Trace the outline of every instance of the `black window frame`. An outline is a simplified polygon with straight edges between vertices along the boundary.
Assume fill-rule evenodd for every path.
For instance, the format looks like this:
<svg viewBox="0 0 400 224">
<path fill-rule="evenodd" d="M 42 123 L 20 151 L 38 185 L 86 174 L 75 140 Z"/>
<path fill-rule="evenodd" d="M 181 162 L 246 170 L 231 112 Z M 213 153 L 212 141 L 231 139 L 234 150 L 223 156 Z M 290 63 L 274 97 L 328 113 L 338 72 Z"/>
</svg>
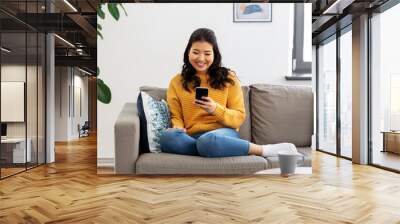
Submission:
<svg viewBox="0 0 400 224">
<path fill-rule="evenodd" d="M 312 72 L 312 61 L 305 61 L 303 56 L 304 50 L 304 8 L 305 4 L 312 4 L 310 3 L 298 3 L 294 5 L 294 11 L 293 36 L 292 59 L 292 76 L 286 76 L 286 80 L 311 80 Z"/>
</svg>

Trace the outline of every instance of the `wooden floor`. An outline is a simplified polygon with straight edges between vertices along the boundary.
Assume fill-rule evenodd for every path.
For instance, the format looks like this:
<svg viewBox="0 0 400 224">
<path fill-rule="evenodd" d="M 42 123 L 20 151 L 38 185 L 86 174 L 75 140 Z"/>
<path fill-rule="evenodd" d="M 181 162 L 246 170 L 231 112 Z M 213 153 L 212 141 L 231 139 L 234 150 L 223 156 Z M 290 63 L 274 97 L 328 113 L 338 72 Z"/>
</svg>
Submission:
<svg viewBox="0 0 400 224">
<path fill-rule="evenodd" d="M 32 169 L 38 166 L 37 165 L 36 163 L 27 163 L 27 167 L 25 167 L 25 164 L 20 164 L 16 165 L 19 167 L 5 167 L 7 168 L 2 167 L 0 171 L 1 173 L 1 178 L 5 178 L 9 176 L 14 175 L 21 172 L 26 171 L 28 169 Z"/>
<path fill-rule="evenodd" d="M 21 168 L 17 167 L 18 168 L 6 168 L 2 167 L 1 170 L 1 176 L 2 178 L 5 177 L 21 172 L 26 170 L 25 167 Z"/>
<path fill-rule="evenodd" d="M 96 171 L 96 140 L 92 137 L 67 144 L 56 144 L 56 163 L 37 168 L 0 181 L 0 223 L 172 223 L 381 223 L 400 223 L 400 175 L 368 166 L 352 165 L 350 161 L 336 158 L 322 153 L 313 153 L 313 174 L 286 178 L 275 176 L 244 176 L 228 177 L 206 176 L 168 177 L 103 176 L 97 176 Z"/>
</svg>

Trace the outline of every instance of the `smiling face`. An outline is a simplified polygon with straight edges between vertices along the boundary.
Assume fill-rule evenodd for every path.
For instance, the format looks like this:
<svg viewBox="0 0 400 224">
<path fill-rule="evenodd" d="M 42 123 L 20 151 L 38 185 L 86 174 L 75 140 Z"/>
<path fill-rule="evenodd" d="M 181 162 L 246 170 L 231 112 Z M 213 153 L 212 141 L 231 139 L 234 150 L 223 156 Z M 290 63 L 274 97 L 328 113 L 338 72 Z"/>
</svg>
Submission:
<svg viewBox="0 0 400 224">
<path fill-rule="evenodd" d="M 192 43 L 192 45 L 189 52 L 189 61 L 190 63 L 199 74 L 203 74 L 207 73 L 208 69 L 212 64 L 214 60 L 214 57 L 213 46 L 209 43 L 205 41 L 197 41 Z"/>
</svg>

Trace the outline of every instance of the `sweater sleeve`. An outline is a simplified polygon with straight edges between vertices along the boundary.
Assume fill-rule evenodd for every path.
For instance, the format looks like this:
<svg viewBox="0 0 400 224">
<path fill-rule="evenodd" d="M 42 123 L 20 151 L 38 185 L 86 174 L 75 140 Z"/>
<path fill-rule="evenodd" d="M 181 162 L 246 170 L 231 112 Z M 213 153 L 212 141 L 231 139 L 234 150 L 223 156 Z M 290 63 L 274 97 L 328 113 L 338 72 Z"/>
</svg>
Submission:
<svg viewBox="0 0 400 224">
<path fill-rule="evenodd" d="M 167 92 L 167 101 L 170 112 L 172 127 L 184 128 L 184 124 L 183 120 L 182 109 L 180 101 L 177 95 L 177 93 L 174 81 L 176 80 L 174 78 L 170 83 Z"/>
<path fill-rule="evenodd" d="M 215 111 L 214 110 L 214 114 L 219 120 L 219 122 L 228 127 L 236 129 L 239 128 L 245 119 L 245 109 L 242 89 L 239 81 L 235 75 L 233 75 L 233 79 L 235 83 L 234 85 L 229 85 L 228 89 L 228 93 L 227 104 L 226 106 L 218 104 Z"/>
</svg>

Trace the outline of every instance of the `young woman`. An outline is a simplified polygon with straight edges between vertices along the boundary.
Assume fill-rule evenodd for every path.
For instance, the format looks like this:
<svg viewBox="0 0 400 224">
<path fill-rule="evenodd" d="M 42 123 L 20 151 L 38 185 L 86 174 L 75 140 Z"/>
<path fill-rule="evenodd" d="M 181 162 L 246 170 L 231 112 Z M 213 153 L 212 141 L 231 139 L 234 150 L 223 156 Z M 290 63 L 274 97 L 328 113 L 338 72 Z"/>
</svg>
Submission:
<svg viewBox="0 0 400 224">
<path fill-rule="evenodd" d="M 198 155 L 206 157 L 221 157 L 251 155 L 268 156 L 276 156 L 278 152 L 296 153 L 297 151 L 294 145 L 289 143 L 283 143 L 271 145 L 258 145 L 239 138 L 238 130 L 245 119 L 245 112 L 243 96 L 240 83 L 235 73 L 221 65 L 221 57 L 214 32 L 206 28 L 199 28 L 192 33 L 184 53 L 184 63 L 181 74 L 176 75 L 171 81 L 167 93 L 167 100 L 171 115 L 172 128 L 167 129 L 160 138 L 160 145 L 163 152 L 187 155 Z M 195 100 L 195 87 L 208 87 L 208 97 L 204 97 L 200 100 Z"/>
</svg>

